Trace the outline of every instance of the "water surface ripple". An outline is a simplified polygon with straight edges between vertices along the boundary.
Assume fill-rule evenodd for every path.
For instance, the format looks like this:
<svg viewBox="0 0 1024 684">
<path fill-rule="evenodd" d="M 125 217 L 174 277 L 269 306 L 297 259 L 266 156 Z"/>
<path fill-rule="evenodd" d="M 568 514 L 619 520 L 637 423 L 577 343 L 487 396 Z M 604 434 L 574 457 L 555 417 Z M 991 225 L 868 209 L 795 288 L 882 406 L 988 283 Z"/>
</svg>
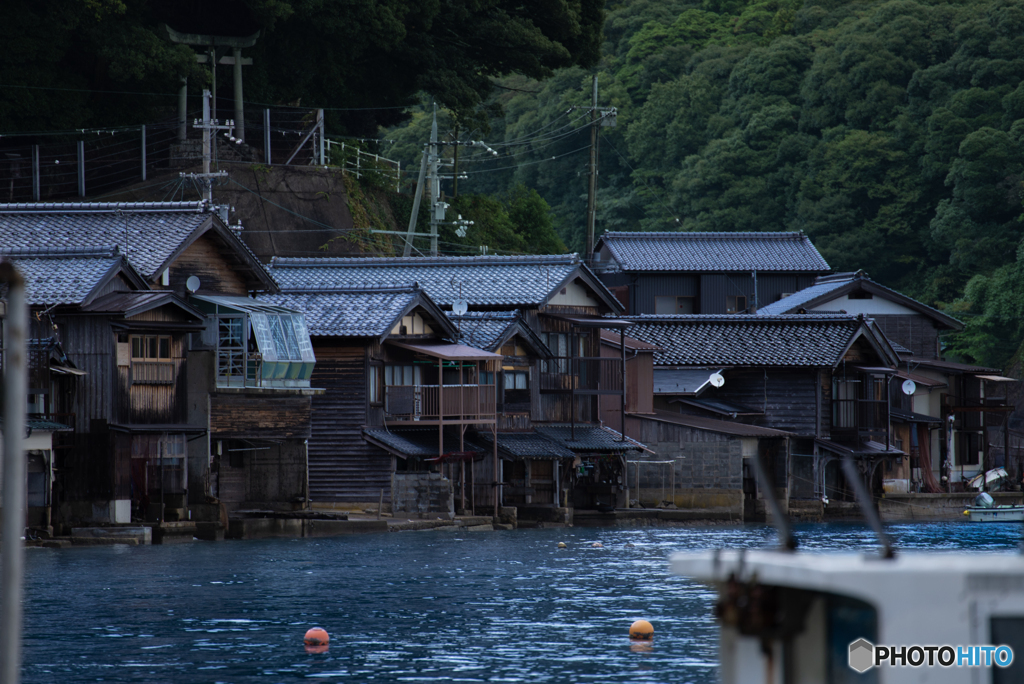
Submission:
<svg viewBox="0 0 1024 684">
<path fill-rule="evenodd" d="M 524 530 L 488 533 L 445 531 L 365 535 L 315 540 L 275 540 L 140 547 L 122 546 L 64 550 L 28 549 L 26 574 L 24 683 L 61 682 L 552 682 L 708 683 L 716 681 L 716 628 L 710 614 L 714 596 L 708 587 L 668 574 L 666 557 L 675 550 L 774 546 L 776 533 L 763 525 L 718 527 Z M 899 548 L 1006 552 L 1016 549 L 1022 534 L 1018 524 L 900 524 L 888 527 Z M 859 524 L 796 527 L 804 549 L 812 552 L 877 548 L 871 533 Z M 636 651 L 626 636 L 630 623 L 639 618 L 651 620 L 657 633 L 650 651 Z M 312 656 L 303 650 L 302 635 L 313 625 L 331 633 L 329 652 Z"/>
</svg>

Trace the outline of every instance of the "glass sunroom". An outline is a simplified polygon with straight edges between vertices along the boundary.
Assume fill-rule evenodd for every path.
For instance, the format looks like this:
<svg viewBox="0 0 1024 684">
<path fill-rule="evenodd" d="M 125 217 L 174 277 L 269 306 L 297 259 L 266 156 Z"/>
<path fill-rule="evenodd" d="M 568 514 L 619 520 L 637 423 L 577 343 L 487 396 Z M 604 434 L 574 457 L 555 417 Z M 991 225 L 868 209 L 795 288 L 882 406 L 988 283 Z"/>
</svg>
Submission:
<svg viewBox="0 0 1024 684">
<path fill-rule="evenodd" d="M 218 387 L 246 387 L 283 388 L 308 387 L 315 363 L 315 358 L 304 316 L 301 312 L 260 302 L 243 297 L 192 295 L 189 302 L 208 316 L 208 324 L 202 335 L 204 343 L 216 348 L 216 374 Z"/>
</svg>

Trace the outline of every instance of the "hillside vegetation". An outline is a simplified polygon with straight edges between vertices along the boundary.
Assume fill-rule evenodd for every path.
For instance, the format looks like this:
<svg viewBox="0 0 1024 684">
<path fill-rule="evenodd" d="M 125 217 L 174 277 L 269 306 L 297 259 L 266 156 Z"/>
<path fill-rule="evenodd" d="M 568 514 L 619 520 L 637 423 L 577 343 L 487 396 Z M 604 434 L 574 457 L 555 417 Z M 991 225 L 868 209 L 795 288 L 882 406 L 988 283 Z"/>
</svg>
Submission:
<svg viewBox="0 0 1024 684">
<path fill-rule="evenodd" d="M 838 270 L 864 269 L 876 280 L 950 311 L 969 325 L 951 349 L 979 362 L 1005 365 L 1017 349 L 1024 331 L 1024 250 L 1021 245 L 1021 176 L 1024 164 L 1024 2 L 1011 0 L 846 2 L 633 0 L 608 5 L 598 105 L 618 107 L 618 126 L 601 129 L 598 230 L 762 231 L 801 230 L 809 234 L 831 265 Z M 551 205 L 560 234 L 571 249 L 581 249 L 584 229 L 588 132 L 583 107 L 589 105 L 591 72 L 568 67 L 541 83 L 518 75 L 502 79 L 500 93 L 489 102 L 489 128 L 472 132 L 503 153 L 500 158 L 467 157 L 462 191 L 499 194 L 520 183 L 536 190 Z M 399 142 L 391 149 L 413 160 L 409 138 L 424 140 L 422 119 L 388 135 Z"/>
</svg>

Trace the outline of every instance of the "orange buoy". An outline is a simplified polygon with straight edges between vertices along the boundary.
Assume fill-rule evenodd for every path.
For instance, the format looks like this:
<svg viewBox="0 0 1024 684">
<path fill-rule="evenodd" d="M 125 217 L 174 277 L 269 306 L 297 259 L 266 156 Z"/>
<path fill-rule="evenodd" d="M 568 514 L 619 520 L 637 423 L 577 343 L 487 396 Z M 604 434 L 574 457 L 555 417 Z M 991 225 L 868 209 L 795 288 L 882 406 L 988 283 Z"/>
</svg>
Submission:
<svg viewBox="0 0 1024 684">
<path fill-rule="evenodd" d="M 310 629 L 305 633 L 304 642 L 307 646 L 326 646 L 329 642 L 329 635 L 323 628 L 315 627 Z"/>
<path fill-rule="evenodd" d="M 630 638 L 633 640 L 638 640 L 647 641 L 653 639 L 653 627 L 650 622 L 643 620 L 636 620 L 631 626 L 629 632 Z"/>
</svg>

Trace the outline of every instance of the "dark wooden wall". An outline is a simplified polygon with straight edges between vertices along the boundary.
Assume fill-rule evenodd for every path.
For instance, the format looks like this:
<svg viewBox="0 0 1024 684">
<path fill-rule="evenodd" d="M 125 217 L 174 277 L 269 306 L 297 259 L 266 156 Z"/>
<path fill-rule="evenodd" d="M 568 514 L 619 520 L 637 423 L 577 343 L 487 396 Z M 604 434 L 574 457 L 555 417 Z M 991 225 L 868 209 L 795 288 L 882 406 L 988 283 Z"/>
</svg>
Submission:
<svg viewBox="0 0 1024 684">
<path fill-rule="evenodd" d="M 894 315 L 872 315 L 874 319 L 887 338 L 909 349 L 915 357 L 929 359 L 939 359 L 939 332 L 933 320 L 921 315 Z"/>
<path fill-rule="evenodd" d="M 729 274 L 715 273 L 704 273 L 659 272 L 655 273 L 607 273 L 599 276 L 607 287 L 629 286 L 628 308 L 630 315 L 655 314 L 655 296 L 695 296 L 695 313 L 708 314 L 726 314 L 726 297 L 730 295 L 747 297 L 747 306 L 754 305 L 754 279 L 750 272 Z M 778 301 L 782 294 L 795 292 L 813 284 L 814 275 L 797 273 L 785 274 L 759 274 L 757 278 L 757 302 L 759 307 Z"/>
<path fill-rule="evenodd" d="M 212 439 L 241 439 L 248 438 L 271 439 L 305 439 L 310 437 L 310 396 L 289 394 L 275 395 L 273 390 L 254 391 L 250 390 L 245 393 L 215 393 L 210 395 L 210 430 Z"/>
<path fill-rule="evenodd" d="M 736 419 L 745 423 L 792 432 L 804 436 L 815 436 L 817 369 L 780 370 L 776 369 L 752 369 L 748 370 L 732 370 L 725 373 L 726 382 L 722 388 L 708 388 L 701 398 L 720 399 L 755 409 L 764 409 L 764 415 L 741 417 Z M 702 413 L 697 409 L 693 413 Z"/>
<path fill-rule="evenodd" d="M 309 441 L 309 465 L 310 497 L 314 502 L 377 501 L 383 488 L 386 501 L 391 501 L 391 455 L 365 441 L 362 435 L 363 426 L 368 425 L 367 378 L 366 362 L 367 350 L 366 346 L 345 346 L 328 338 L 314 338 L 313 343 L 317 362 L 311 380 L 312 386 L 324 389 L 325 393 L 314 397 L 312 404 L 312 434 Z"/>
<path fill-rule="evenodd" d="M 214 238 L 209 235 L 203 235 L 181 253 L 169 269 L 169 288 L 178 292 L 185 292 L 185 284 L 189 276 L 197 276 L 201 282 L 200 294 L 205 293 L 245 296 L 248 292 L 245 279 L 238 273 L 222 252 L 225 248 Z M 158 280 L 151 284 L 154 288 L 164 289 Z"/>
</svg>

